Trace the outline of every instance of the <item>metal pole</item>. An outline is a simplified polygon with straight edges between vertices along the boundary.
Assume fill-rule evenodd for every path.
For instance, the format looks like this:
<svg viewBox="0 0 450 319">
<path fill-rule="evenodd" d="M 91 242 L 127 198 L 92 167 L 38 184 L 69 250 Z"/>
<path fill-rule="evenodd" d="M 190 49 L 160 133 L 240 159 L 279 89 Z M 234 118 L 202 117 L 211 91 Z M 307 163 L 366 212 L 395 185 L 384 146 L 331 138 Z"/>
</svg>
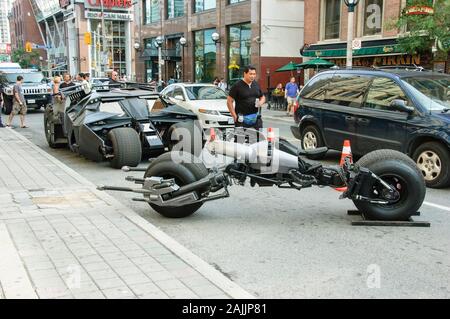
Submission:
<svg viewBox="0 0 450 319">
<path fill-rule="evenodd" d="M 102 50 L 100 51 L 104 54 L 102 54 L 102 59 L 104 58 L 105 52 L 105 32 L 104 15 L 104 9 L 103 0 L 100 1 L 101 5 L 101 17 L 102 33 L 101 37 L 102 41 L 101 40 L 102 46 Z M 103 70 L 103 76 L 105 75 Z M 105 70 L 106 68 L 106 63 L 105 65 Z"/>
<path fill-rule="evenodd" d="M 185 47 L 183 44 L 182 49 L 182 81 L 185 82 L 185 68 L 184 70 L 185 64 L 185 55 L 184 53 Z"/>
<path fill-rule="evenodd" d="M 161 63 L 162 59 L 162 43 L 158 48 L 158 84 L 159 86 L 162 85 L 162 67 Z"/>
<path fill-rule="evenodd" d="M 347 49 L 346 64 L 347 68 L 352 68 L 352 63 L 353 53 L 352 49 L 353 33 L 353 28 L 354 12 L 354 8 L 349 7 L 348 18 L 348 25 L 347 44 Z"/>
</svg>

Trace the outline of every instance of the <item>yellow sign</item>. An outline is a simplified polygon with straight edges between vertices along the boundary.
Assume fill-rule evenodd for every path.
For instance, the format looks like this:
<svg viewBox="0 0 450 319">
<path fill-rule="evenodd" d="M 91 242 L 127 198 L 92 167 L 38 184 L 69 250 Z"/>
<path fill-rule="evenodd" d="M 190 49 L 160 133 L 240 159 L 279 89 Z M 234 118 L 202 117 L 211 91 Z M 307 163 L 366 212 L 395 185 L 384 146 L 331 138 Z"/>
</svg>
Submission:
<svg viewBox="0 0 450 319">
<path fill-rule="evenodd" d="M 89 32 L 85 32 L 84 35 L 84 41 L 86 45 L 90 45 L 92 40 L 91 37 L 91 33 Z"/>
<path fill-rule="evenodd" d="M 26 42 L 25 47 L 25 51 L 29 53 L 32 52 L 32 43 L 30 42 Z"/>
</svg>

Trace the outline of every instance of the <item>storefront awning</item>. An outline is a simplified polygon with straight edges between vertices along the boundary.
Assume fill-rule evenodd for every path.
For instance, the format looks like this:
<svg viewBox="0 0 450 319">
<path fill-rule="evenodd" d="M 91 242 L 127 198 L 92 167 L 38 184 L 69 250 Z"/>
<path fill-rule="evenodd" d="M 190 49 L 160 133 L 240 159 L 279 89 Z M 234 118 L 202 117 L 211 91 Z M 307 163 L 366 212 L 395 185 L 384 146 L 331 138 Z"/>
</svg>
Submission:
<svg viewBox="0 0 450 319">
<path fill-rule="evenodd" d="M 362 40 L 361 49 L 353 50 L 353 56 L 369 56 L 382 55 L 407 54 L 399 48 L 396 39 L 385 39 L 381 40 L 363 41 Z M 344 41 L 339 43 L 323 44 L 315 44 L 307 46 L 300 50 L 300 54 L 304 57 L 336 58 L 346 57 L 346 49 L 347 45 Z"/>
</svg>

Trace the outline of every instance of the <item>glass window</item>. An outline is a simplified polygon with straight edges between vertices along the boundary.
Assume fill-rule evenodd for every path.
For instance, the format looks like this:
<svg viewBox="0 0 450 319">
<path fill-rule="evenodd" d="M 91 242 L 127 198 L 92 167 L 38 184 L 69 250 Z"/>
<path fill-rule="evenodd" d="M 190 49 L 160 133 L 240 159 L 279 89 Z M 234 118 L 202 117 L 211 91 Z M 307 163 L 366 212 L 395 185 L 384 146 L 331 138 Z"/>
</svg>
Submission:
<svg viewBox="0 0 450 319">
<path fill-rule="evenodd" d="M 124 75 L 128 74 L 126 66 L 126 26 L 125 21 L 118 21 L 108 20 L 104 21 L 105 29 L 104 33 L 105 37 L 102 41 L 102 25 L 101 20 L 91 20 L 92 39 L 91 50 L 91 68 L 93 77 L 103 76 L 106 72 L 110 72 L 113 70 L 119 72 L 119 75 Z"/>
<path fill-rule="evenodd" d="M 367 88 L 370 83 L 371 79 L 370 77 L 358 75 L 354 75 L 336 74 L 333 78 L 329 84 L 325 96 L 325 102 L 334 104 L 353 107 L 361 107 Z"/>
<path fill-rule="evenodd" d="M 324 24 L 324 39 L 334 39 L 339 38 L 340 24 L 341 4 L 341 0 L 324 0 L 325 7 Z"/>
<path fill-rule="evenodd" d="M 233 4 L 243 2 L 248 0 L 229 0 L 229 4 Z"/>
<path fill-rule="evenodd" d="M 160 15 L 161 17 L 160 10 L 160 0 L 143 0 L 144 2 L 144 14 L 145 12 L 144 19 L 144 24 L 148 24 L 160 21 Z"/>
<path fill-rule="evenodd" d="M 392 80 L 387 78 L 375 78 L 372 83 L 369 89 L 366 100 L 365 107 L 376 109 L 392 111 L 396 111 L 390 107 L 391 102 L 396 99 L 400 99 L 406 101 L 407 99 L 403 91 L 399 86 L 399 85 Z"/>
<path fill-rule="evenodd" d="M 217 30 L 213 29 L 203 30 L 194 32 L 194 64 L 195 82 L 212 82 L 216 74 L 216 45 L 212 39 L 212 34 Z"/>
<path fill-rule="evenodd" d="M 195 7 L 194 11 L 195 13 L 207 10 L 216 8 L 216 0 L 196 0 L 195 3 Z"/>
<path fill-rule="evenodd" d="M 167 0 L 167 17 L 168 19 L 180 17 L 184 15 L 184 0 Z"/>
<path fill-rule="evenodd" d="M 383 4 L 384 0 L 365 0 L 364 7 L 364 15 L 363 13 L 364 21 L 363 34 L 364 36 L 380 34 L 382 30 L 382 24 Z"/>
<path fill-rule="evenodd" d="M 414 95 L 420 102 L 424 106 L 428 109 L 433 110 L 441 110 L 445 108 L 450 108 L 450 76 L 433 76 L 431 75 L 426 77 L 408 77 L 403 79 L 403 83 L 407 85 Z"/>
<path fill-rule="evenodd" d="M 302 90 L 301 93 L 301 97 L 306 99 L 310 99 L 322 101 L 325 99 L 325 93 L 327 86 L 330 81 L 332 77 L 332 74 L 321 74 L 311 79 Z"/>
<path fill-rule="evenodd" d="M 227 97 L 226 93 L 222 90 L 214 86 L 190 86 L 185 88 L 190 100 L 216 100 L 227 99 Z"/>
<path fill-rule="evenodd" d="M 233 82 L 237 79 L 242 77 L 244 67 L 250 64 L 251 60 L 251 24 L 243 24 L 241 25 L 230 26 L 228 32 L 228 50 L 229 54 L 228 55 L 229 63 L 228 67 L 229 71 L 229 82 Z"/>
<path fill-rule="evenodd" d="M 176 97 L 181 96 L 182 98 L 183 101 L 185 99 L 184 94 L 182 88 L 181 88 L 177 86 L 173 91 L 173 97 Z"/>
</svg>

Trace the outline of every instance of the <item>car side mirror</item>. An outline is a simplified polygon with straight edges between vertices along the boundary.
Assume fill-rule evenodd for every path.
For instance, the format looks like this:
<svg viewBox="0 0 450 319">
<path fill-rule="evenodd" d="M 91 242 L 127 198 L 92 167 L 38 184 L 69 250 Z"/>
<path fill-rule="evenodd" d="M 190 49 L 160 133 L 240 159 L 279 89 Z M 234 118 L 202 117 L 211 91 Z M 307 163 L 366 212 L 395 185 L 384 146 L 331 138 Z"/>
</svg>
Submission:
<svg viewBox="0 0 450 319">
<path fill-rule="evenodd" d="M 413 113 L 414 112 L 414 108 L 410 106 L 408 106 L 406 101 L 401 99 L 396 99 L 392 101 L 391 100 L 390 107 L 391 109 L 396 110 L 401 112 L 405 112 L 409 114 Z"/>
<path fill-rule="evenodd" d="M 176 95 L 175 94 L 174 99 L 182 101 L 184 101 L 184 97 L 181 95 Z"/>
</svg>

